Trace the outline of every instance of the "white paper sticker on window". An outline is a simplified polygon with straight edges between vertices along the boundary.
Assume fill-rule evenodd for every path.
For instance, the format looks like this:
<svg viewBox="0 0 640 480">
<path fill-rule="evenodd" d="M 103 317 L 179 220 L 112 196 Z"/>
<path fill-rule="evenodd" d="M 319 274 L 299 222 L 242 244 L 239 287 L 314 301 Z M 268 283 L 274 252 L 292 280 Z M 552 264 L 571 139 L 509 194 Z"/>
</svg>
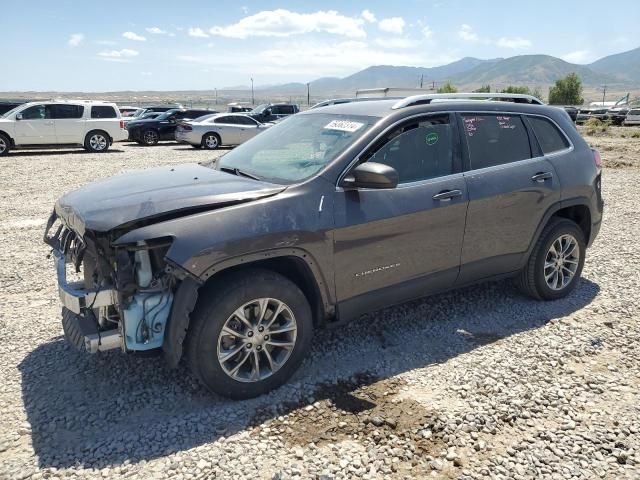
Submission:
<svg viewBox="0 0 640 480">
<path fill-rule="evenodd" d="M 342 131 L 352 133 L 356 131 L 361 128 L 365 124 L 357 122 L 344 120 L 333 120 L 323 128 L 328 129 Z"/>
</svg>

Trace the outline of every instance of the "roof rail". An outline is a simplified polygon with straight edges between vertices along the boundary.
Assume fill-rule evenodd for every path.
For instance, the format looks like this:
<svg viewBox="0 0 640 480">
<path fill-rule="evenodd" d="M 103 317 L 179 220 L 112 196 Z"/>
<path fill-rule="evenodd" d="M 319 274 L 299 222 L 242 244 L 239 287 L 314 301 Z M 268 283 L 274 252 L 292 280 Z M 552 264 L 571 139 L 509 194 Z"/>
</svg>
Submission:
<svg viewBox="0 0 640 480">
<path fill-rule="evenodd" d="M 545 104 L 537 98 L 531 95 L 525 94 L 493 93 L 440 93 L 438 94 L 429 94 L 409 96 L 397 102 L 393 105 L 392 109 L 398 109 L 418 105 L 429 104 L 434 101 L 441 101 L 465 99 L 479 99 L 491 101 L 509 101 L 517 103 L 527 103 L 539 105 Z"/>
</svg>

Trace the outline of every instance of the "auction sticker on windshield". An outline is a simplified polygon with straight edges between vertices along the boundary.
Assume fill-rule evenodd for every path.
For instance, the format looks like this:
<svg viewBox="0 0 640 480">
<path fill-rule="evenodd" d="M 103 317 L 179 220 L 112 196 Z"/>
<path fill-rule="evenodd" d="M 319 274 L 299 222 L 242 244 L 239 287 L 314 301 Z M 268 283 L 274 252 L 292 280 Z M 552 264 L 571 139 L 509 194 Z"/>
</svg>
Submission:
<svg viewBox="0 0 640 480">
<path fill-rule="evenodd" d="M 323 128 L 328 129 L 342 131 L 352 133 L 364 126 L 364 123 L 357 122 L 345 120 L 333 120 Z"/>
</svg>

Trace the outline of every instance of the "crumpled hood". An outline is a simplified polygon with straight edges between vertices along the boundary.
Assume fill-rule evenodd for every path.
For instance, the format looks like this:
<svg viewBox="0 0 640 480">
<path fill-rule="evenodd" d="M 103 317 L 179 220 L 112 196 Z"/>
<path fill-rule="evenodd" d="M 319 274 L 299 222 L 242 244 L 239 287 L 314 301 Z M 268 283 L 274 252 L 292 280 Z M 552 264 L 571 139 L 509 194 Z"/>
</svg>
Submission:
<svg viewBox="0 0 640 480">
<path fill-rule="evenodd" d="M 93 183 L 65 195 L 56 202 L 55 211 L 69 226 L 81 235 L 87 230 L 106 232 L 114 228 L 139 220 L 152 220 L 170 213 L 182 211 L 189 215 L 189 210 L 196 211 L 252 200 L 282 192 L 286 187 L 237 176 L 195 164 L 184 165 L 168 166 L 136 171 Z"/>
</svg>

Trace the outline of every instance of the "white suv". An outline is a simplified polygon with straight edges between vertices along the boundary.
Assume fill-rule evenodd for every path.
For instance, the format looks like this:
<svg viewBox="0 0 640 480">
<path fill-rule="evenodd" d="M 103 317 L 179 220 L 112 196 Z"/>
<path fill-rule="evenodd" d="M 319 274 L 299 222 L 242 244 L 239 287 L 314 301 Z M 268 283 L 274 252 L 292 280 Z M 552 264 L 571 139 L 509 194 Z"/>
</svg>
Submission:
<svg viewBox="0 0 640 480">
<path fill-rule="evenodd" d="M 6 155 L 10 149 L 70 146 L 80 146 L 91 152 L 105 152 L 113 142 L 127 140 L 127 134 L 117 106 L 113 103 L 90 101 L 44 101 L 22 104 L 0 117 L 0 155 Z"/>
</svg>

